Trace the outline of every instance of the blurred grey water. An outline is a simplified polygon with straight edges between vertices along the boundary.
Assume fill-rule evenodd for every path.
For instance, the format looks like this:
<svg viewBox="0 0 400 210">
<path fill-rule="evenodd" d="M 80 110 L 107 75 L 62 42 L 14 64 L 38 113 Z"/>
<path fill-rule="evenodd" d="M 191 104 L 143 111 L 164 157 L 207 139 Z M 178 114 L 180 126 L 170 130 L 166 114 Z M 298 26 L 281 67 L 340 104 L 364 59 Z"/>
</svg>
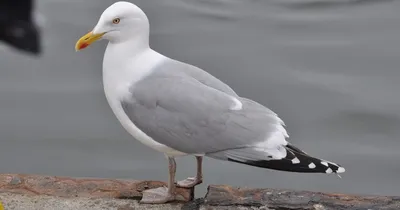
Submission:
<svg viewBox="0 0 400 210">
<path fill-rule="evenodd" d="M 199 193 L 205 193 L 206 184 L 226 184 L 253 187 L 269 187 L 352 193 L 400 195 L 400 99 L 398 91 L 400 87 L 400 2 L 385 0 L 266 0 L 135 0 L 137 4 L 147 13 L 151 22 L 151 46 L 170 57 L 199 66 L 232 86 L 240 95 L 259 101 L 278 113 L 286 123 L 292 142 L 313 155 L 342 164 L 347 170 L 341 180 L 334 175 L 312 174 L 300 174 L 267 170 L 209 159 L 205 161 L 205 184 L 198 187 Z M 101 65 L 105 45 L 104 41 L 78 53 L 74 52 L 74 45 L 77 39 L 92 28 L 103 10 L 115 1 L 84 0 L 38 0 L 37 10 L 47 18 L 43 31 L 45 54 L 40 58 L 33 58 L 17 53 L 5 46 L 0 46 L 0 173 L 30 173 L 69 176 L 150 179 L 167 180 L 167 163 L 162 154 L 156 152 L 132 139 L 119 124 L 107 104 L 102 90 Z M 194 159 L 187 157 L 178 160 L 178 177 L 183 179 L 195 173 Z"/>
</svg>

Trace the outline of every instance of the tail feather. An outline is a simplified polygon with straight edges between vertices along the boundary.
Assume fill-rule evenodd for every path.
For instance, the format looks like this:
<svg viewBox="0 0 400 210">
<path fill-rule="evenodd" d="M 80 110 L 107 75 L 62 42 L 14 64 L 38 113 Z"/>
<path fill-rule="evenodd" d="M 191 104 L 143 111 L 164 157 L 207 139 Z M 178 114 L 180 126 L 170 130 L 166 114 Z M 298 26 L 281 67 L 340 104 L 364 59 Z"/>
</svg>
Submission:
<svg viewBox="0 0 400 210">
<path fill-rule="evenodd" d="M 229 152 L 225 151 L 225 154 L 229 162 L 230 161 L 262 168 L 272 169 L 276 170 L 293 172 L 308 173 L 324 173 L 328 174 L 332 173 L 336 173 L 336 174 L 345 172 L 345 169 L 339 165 L 335 163 L 321 159 L 313 157 L 305 153 L 305 152 L 290 144 L 282 147 L 286 150 L 286 156 L 281 159 L 276 159 L 266 156 L 261 159 L 259 152 L 250 148 L 237 149 L 242 151 Z M 244 158 L 243 153 L 245 153 L 249 155 L 245 156 L 250 158 Z M 252 155 L 247 153 L 251 149 Z M 240 153 L 240 157 L 236 155 Z"/>
</svg>

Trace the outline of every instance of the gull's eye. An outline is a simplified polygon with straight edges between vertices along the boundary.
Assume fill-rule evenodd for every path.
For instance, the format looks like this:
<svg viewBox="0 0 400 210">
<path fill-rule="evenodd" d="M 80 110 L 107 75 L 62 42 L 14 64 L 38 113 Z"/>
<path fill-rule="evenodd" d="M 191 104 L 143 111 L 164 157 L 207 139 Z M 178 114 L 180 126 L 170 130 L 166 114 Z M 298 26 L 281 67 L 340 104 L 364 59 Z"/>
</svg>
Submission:
<svg viewBox="0 0 400 210">
<path fill-rule="evenodd" d="M 112 24 L 119 24 L 120 20 L 120 18 L 114 18 L 112 22 L 114 23 Z"/>
</svg>

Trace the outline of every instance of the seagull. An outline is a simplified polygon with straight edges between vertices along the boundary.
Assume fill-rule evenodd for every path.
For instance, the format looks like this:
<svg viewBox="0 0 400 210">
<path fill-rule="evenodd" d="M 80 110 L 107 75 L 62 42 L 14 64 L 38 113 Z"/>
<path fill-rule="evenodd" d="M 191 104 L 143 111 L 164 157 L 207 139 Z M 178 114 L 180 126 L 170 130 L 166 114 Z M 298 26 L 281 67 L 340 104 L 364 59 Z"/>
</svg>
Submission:
<svg viewBox="0 0 400 210">
<path fill-rule="evenodd" d="M 202 167 L 203 157 L 208 157 L 257 167 L 290 172 L 337 174 L 345 172 L 345 169 L 338 164 L 311 156 L 287 141 L 288 137 L 284 122 L 272 111 L 256 101 L 240 96 L 229 86 L 205 71 L 195 66 L 172 59 L 153 50 L 149 45 L 149 21 L 145 13 L 137 6 L 129 2 L 120 1 L 111 5 L 103 12 L 94 28 L 78 40 L 75 46 L 76 51 L 82 50 L 98 40 L 105 39 L 108 43 L 104 54 L 102 71 L 105 96 L 113 112 L 121 124 L 133 138 L 165 155 L 169 164 L 169 173 L 168 186 L 144 191 L 140 203 L 157 204 L 165 203 L 176 200 L 176 187 L 191 188 L 201 183 L 203 179 Z M 197 172 L 195 177 L 175 182 L 176 165 L 175 158 L 180 156 L 195 156 L 197 163 Z"/>
</svg>

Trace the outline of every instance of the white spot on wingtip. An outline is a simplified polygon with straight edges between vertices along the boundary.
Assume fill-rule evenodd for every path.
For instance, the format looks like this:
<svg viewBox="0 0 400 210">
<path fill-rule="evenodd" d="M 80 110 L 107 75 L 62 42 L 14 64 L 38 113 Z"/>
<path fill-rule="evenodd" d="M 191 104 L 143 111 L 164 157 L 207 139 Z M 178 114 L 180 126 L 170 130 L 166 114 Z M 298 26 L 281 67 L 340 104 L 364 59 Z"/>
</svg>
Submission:
<svg viewBox="0 0 400 210">
<path fill-rule="evenodd" d="M 328 167 L 329 166 L 327 162 L 323 161 L 321 161 L 321 164 L 327 166 Z"/>
<path fill-rule="evenodd" d="M 229 109 L 236 111 L 241 110 L 243 105 L 242 104 L 237 98 L 233 97 L 232 98 L 233 102 L 234 100 L 234 105 Z"/>
<path fill-rule="evenodd" d="M 317 168 L 315 167 L 317 166 L 313 163 L 311 163 L 307 166 L 311 169 Z"/>
<path fill-rule="evenodd" d="M 345 172 L 345 168 L 343 167 L 339 167 L 337 171 L 335 172 L 337 173 L 341 173 Z"/>
<path fill-rule="evenodd" d="M 293 159 L 292 158 L 292 163 L 295 164 L 301 163 L 300 162 L 300 161 L 297 157 Z"/>
<path fill-rule="evenodd" d="M 328 174 L 332 173 L 334 171 L 330 168 L 328 168 L 325 172 Z"/>
</svg>

